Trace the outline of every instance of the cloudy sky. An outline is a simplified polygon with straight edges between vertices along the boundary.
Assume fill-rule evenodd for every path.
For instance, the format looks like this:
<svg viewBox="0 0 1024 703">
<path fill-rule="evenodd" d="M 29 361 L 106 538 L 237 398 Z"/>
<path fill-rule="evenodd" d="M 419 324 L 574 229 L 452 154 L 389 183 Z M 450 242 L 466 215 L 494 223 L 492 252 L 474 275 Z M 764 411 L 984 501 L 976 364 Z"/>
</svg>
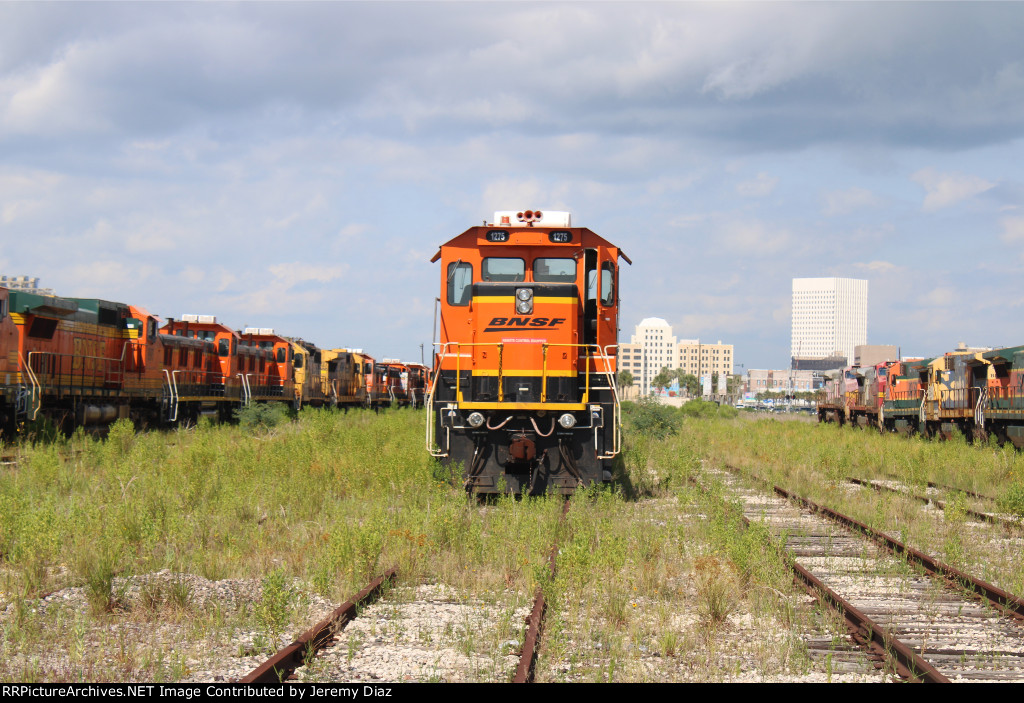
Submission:
<svg viewBox="0 0 1024 703">
<path fill-rule="evenodd" d="M 844 276 L 870 280 L 869 343 L 899 344 L 906 354 L 936 355 L 963 341 L 977 345 L 1024 345 L 1024 42 L 1024 3 L 887 3 L 286 3 L 0 3 L 0 273 L 35 275 L 60 294 L 141 304 L 157 314 L 213 313 L 228 324 L 269 326 L 325 345 L 362 347 L 377 355 L 419 359 L 421 342 L 428 347 L 440 273 L 429 261 L 439 244 L 502 209 L 561 209 L 628 252 L 634 263 L 622 273 L 623 339 L 644 316 L 667 318 L 678 336 L 731 343 L 745 368 L 785 367 L 789 357 L 791 277 Z"/>
</svg>

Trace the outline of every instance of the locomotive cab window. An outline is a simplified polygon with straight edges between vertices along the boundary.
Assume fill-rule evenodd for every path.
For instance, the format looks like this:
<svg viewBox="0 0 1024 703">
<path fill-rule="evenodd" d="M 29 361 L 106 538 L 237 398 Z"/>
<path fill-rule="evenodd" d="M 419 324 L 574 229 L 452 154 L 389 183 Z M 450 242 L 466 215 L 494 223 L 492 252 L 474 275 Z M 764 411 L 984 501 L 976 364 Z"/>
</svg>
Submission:
<svg viewBox="0 0 1024 703">
<path fill-rule="evenodd" d="M 466 306 L 470 303 L 472 276 L 472 267 L 470 263 L 456 262 L 449 265 L 447 280 L 447 304 L 458 306 Z"/>
<path fill-rule="evenodd" d="M 305 355 L 300 354 L 296 354 L 294 358 L 294 362 L 293 364 L 295 369 L 299 369 L 303 368 L 303 356 Z"/>
<path fill-rule="evenodd" d="M 576 260 L 572 258 L 536 258 L 533 264 L 533 281 L 538 282 L 571 283 L 576 282 Z"/>
<path fill-rule="evenodd" d="M 40 318 L 34 318 L 29 326 L 28 336 L 36 338 L 48 339 L 52 339 L 57 327 L 58 321 L 54 319 Z"/>
<path fill-rule="evenodd" d="M 601 303 L 605 306 L 613 306 L 615 301 L 614 280 L 615 275 L 614 266 L 611 262 L 603 262 L 601 269 Z"/>
<path fill-rule="evenodd" d="M 490 257 L 483 259 L 481 273 L 482 281 L 509 282 L 525 282 L 525 260 L 518 258 Z"/>
</svg>

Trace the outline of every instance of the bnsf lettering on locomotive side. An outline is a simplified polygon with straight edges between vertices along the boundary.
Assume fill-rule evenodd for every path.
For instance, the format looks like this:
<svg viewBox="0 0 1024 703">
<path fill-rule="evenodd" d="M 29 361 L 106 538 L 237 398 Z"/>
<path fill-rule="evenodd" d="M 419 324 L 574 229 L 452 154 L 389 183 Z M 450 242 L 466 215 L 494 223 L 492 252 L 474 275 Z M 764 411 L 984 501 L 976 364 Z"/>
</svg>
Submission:
<svg viewBox="0 0 1024 703">
<path fill-rule="evenodd" d="M 494 317 L 488 324 L 488 329 L 495 328 L 502 329 L 516 327 L 554 327 L 564 322 L 567 318 L 552 318 L 540 317 L 534 318 L 514 317 L 510 318 L 500 317 Z"/>
</svg>

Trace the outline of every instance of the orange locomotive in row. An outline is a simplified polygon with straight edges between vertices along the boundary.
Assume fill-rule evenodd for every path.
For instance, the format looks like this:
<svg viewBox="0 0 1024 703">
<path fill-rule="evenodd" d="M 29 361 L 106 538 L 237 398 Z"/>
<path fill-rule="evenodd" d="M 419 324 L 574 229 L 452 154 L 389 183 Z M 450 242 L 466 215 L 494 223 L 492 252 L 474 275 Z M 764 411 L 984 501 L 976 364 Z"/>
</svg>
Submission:
<svg viewBox="0 0 1024 703">
<path fill-rule="evenodd" d="M 493 224 L 472 227 L 443 245 L 432 261 L 441 263 L 441 309 L 440 334 L 428 402 L 427 448 L 445 463 L 460 466 L 466 490 L 482 493 L 570 493 L 578 487 L 611 479 L 611 463 L 621 450 L 621 413 L 615 384 L 618 319 L 618 259 L 630 260 L 616 247 L 587 228 L 572 227 L 569 212 L 496 212 Z"/>
<path fill-rule="evenodd" d="M 201 416 L 229 419 L 235 409 L 256 402 L 285 402 L 295 406 L 361 406 L 403 404 L 406 399 L 384 391 L 374 380 L 375 360 L 360 350 L 322 350 L 303 340 L 285 338 L 266 328 L 250 328 L 238 333 L 210 316 L 188 315 L 164 323 L 141 307 L 101 300 L 62 298 L 0 288 L 0 424 L 8 433 L 19 423 L 47 416 L 66 432 L 76 425 L 102 425 L 119 418 L 132 418 L 139 426 L 195 422 Z"/>
</svg>

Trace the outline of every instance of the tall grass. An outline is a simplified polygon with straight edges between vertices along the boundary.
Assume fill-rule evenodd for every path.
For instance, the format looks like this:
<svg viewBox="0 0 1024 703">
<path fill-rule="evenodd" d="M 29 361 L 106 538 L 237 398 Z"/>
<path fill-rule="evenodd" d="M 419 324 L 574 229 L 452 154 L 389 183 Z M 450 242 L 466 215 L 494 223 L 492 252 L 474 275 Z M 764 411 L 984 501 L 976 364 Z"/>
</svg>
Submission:
<svg viewBox="0 0 1024 703">
<path fill-rule="evenodd" d="M 481 511 L 475 502 L 437 479 L 441 473 L 421 447 L 421 414 L 412 411 L 335 413 L 308 408 L 295 423 L 266 425 L 262 416 L 245 428 L 203 423 L 188 431 L 136 434 L 128 420 L 115 423 L 104 442 L 80 433 L 66 442 L 22 448 L 18 469 L 0 476 L 0 549 L 9 591 L 36 594 L 65 584 L 84 584 L 94 577 L 95 563 L 122 576 L 166 569 L 194 573 L 213 579 L 263 576 L 282 566 L 289 576 L 308 580 L 325 596 L 346 594 L 386 566 L 397 565 L 409 579 L 448 579 L 469 569 L 481 583 L 530 589 L 534 577 L 521 565 L 537 558 L 550 541 L 550 500 L 504 501 L 505 510 Z"/>
<path fill-rule="evenodd" d="M 1000 447 L 994 442 L 969 444 L 961 437 L 946 442 L 815 423 L 771 419 L 741 422 L 708 422 L 691 426 L 686 441 L 692 446 L 699 446 L 710 465 L 735 466 L 832 506 L 940 558 L 1015 593 L 1024 595 L 1024 561 L 1019 559 L 1019 541 L 1024 530 L 976 523 L 966 517 L 966 509 L 1024 514 L 1024 456 L 1010 446 Z M 914 494 L 932 492 L 947 503 L 947 511 L 933 509 L 907 496 L 851 487 L 850 477 L 868 480 L 897 481 Z M 965 496 L 966 491 L 992 496 L 996 501 L 978 500 Z M 929 490 L 929 482 L 948 487 Z"/>
<path fill-rule="evenodd" d="M 266 648 L 306 627 L 293 589 L 300 587 L 338 604 L 387 567 L 397 566 L 403 583 L 442 582 L 495 599 L 506 589 L 528 594 L 536 587 L 538 570 L 553 539 L 561 503 L 558 498 L 502 499 L 486 509 L 445 480 L 446 474 L 422 448 L 422 412 L 407 410 L 339 413 L 306 408 L 293 423 L 261 414 L 235 427 L 202 422 L 195 428 L 137 434 L 129 421 L 118 421 L 103 441 L 80 432 L 70 438 L 15 447 L 19 462 L 0 473 L 0 610 L 67 586 L 84 588 L 95 624 L 161 612 L 185 613 L 201 639 L 216 631 L 258 629 Z M 167 667 L 137 673 L 143 659 L 158 667 L 154 652 L 121 665 L 95 648 L 85 650 L 97 659 L 60 672 L 23 668 L 30 651 L 68 636 L 64 618 L 36 616 L 0 620 L 0 655 L 12 663 L 0 666 L 0 679 L 81 678 L 85 666 L 100 666 L 91 676 L 112 679 L 170 677 Z M 228 612 L 218 606 L 176 607 L 192 596 L 148 587 L 129 600 L 124 593 L 125 580 L 165 570 L 211 579 L 247 579 L 262 586 L 261 600 Z"/>
</svg>

